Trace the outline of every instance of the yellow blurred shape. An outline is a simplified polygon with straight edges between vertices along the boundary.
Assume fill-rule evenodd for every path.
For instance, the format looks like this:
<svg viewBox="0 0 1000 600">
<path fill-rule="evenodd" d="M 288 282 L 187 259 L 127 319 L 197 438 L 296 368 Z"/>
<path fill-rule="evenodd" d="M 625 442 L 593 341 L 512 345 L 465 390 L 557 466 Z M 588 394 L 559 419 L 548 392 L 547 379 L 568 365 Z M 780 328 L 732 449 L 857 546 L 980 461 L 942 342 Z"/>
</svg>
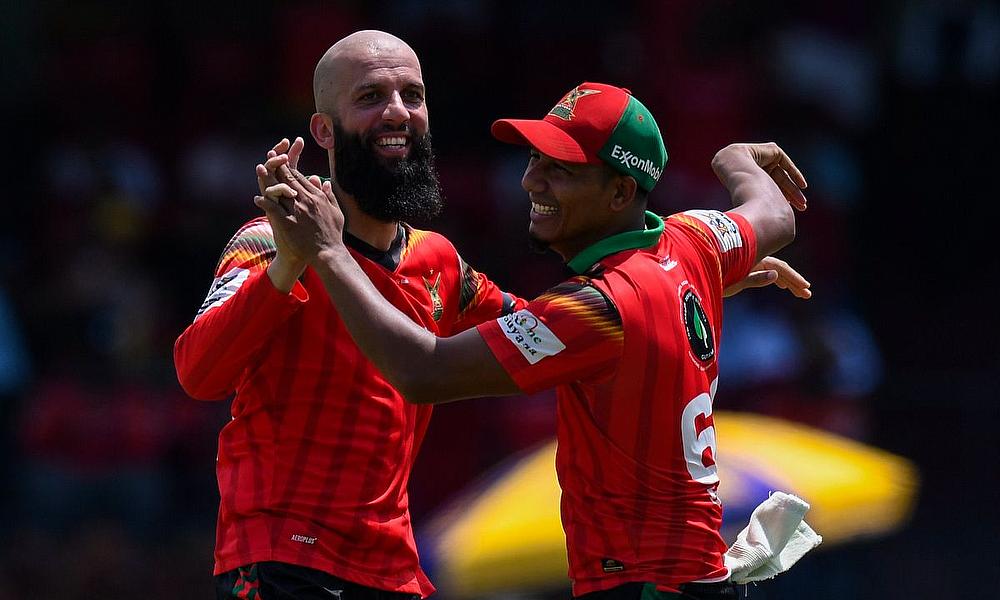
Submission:
<svg viewBox="0 0 1000 600">
<path fill-rule="evenodd" d="M 720 494 L 723 504 L 752 501 L 754 485 L 740 479 L 741 471 L 766 484 L 770 491 L 785 491 L 799 496 L 812 505 L 806 519 L 823 538 L 825 547 L 859 536 L 889 533 L 901 525 L 912 509 L 917 485 L 916 471 L 909 462 L 890 453 L 809 427 L 769 417 L 720 411 L 714 414 L 719 443 Z M 555 441 L 525 455 L 498 477 L 472 488 L 435 519 L 425 532 L 432 538 L 436 583 L 448 596 L 465 597 L 568 586 L 565 540 L 559 516 L 560 489 L 555 476 Z"/>
<path fill-rule="evenodd" d="M 886 533 L 898 527 L 912 511 L 917 485 L 917 474 L 912 464 L 900 457 L 867 445 L 812 428 L 774 418 L 744 413 L 720 413 L 715 417 L 720 449 L 720 476 L 725 487 L 725 465 L 738 465 L 773 485 L 773 490 L 793 493 L 811 504 L 806 520 L 830 544 L 865 535 Z"/>
<path fill-rule="evenodd" d="M 474 491 L 455 502 L 429 529 L 439 530 L 435 551 L 439 564 L 435 583 L 450 594 L 465 597 L 497 592 L 547 588 L 568 583 L 565 541 L 559 514 L 560 489 L 555 474 L 555 444 L 554 440 L 528 454 L 514 464 L 511 469 L 478 495 Z"/>
</svg>

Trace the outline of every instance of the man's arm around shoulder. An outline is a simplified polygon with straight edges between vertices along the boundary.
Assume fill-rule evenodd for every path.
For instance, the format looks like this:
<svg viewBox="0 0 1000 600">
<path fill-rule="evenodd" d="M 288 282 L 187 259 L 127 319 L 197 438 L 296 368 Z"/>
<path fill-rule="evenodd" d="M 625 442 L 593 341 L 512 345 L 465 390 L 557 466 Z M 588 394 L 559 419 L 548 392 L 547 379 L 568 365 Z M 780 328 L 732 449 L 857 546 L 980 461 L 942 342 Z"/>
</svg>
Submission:
<svg viewBox="0 0 1000 600">
<path fill-rule="evenodd" d="M 381 296 L 344 246 L 338 246 L 319 254 L 312 264 L 358 346 L 408 401 L 421 404 L 446 402 L 465 398 L 517 394 L 520 390 L 493 354 L 477 329 L 472 328 L 450 337 L 441 338 L 419 326 Z"/>
<path fill-rule="evenodd" d="M 356 344 L 384 375 L 409 401 L 417 403 L 435 403 L 472 397 L 514 394 L 520 390 L 490 350 L 478 331 L 471 329 L 449 338 L 441 338 L 421 327 L 383 297 L 354 259 L 343 242 L 344 217 L 329 182 L 311 181 L 296 170 L 283 172 L 283 183 L 268 188 L 263 195 L 255 198 L 257 205 L 265 211 L 277 237 L 281 238 L 300 256 L 307 256 Z"/>
</svg>

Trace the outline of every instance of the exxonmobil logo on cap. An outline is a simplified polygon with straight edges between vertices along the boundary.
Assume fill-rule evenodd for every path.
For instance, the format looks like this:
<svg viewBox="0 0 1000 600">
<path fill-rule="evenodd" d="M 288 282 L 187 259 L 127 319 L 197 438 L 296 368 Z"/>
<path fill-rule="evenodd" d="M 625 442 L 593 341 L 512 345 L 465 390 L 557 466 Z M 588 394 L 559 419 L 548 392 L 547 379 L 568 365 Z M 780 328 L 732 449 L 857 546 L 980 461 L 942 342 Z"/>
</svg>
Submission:
<svg viewBox="0 0 1000 600">
<path fill-rule="evenodd" d="M 621 162 L 622 165 L 628 168 L 636 169 L 648 175 L 655 180 L 659 179 L 662 173 L 662 169 L 656 166 L 652 160 L 640 158 L 630 151 L 623 148 L 619 145 L 615 143 L 611 153 L 611 157 Z"/>
</svg>

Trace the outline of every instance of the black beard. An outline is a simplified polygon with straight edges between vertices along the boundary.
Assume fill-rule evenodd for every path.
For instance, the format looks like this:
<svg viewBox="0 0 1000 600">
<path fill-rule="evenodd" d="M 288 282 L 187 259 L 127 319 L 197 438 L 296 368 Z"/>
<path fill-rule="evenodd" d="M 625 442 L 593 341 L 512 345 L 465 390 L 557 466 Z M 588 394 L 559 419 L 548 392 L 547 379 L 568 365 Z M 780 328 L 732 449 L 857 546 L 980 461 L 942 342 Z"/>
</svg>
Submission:
<svg viewBox="0 0 1000 600">
<path fill-rule="evenodd" d="M 379 220 L 387 222 L 402 221 L 429 222 L 441 212 L 443 202 L 429 133 L 410 139 L 411 146 L 409 156 L 399 160 L 392 166 L 386 166 L 376 153 L 372 136 L 346 132 L 335 120 L 333 126 L 335 136 L 335 179 L 340 188 L 353 197 L 362 211 Z"/>
</svg>

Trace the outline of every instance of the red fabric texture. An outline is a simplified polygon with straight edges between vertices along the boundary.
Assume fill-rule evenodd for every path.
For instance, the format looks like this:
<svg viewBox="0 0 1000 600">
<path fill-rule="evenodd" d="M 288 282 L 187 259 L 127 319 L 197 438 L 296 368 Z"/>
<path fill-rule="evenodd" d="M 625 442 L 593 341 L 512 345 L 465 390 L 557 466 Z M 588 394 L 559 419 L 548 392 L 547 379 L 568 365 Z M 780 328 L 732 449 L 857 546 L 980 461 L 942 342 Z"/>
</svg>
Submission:
<svg viewBox="0 0 1000 600">
<path fill-rule="evenodd" d="M 368 587 L 427 596 L 435 590 L 419 566 L 410 520 L 407 487 L 410 470 L 427 427 L 432 408 L 406 403 L 356 347 L 315 273 L 308 269 L 292 294 L 279 294 L 266 275 L 267 260 L 260 260 L 260 246 L 274 245 L 268 224 L 258 219 L 246 225 L 227 249 L 216 277 L 244 267 L 252 273 L 221 303 L 214 285 L 206 308 L 175 343 L 175 364 L 181 385 L 195 398 L 214 399 L 236 392 L 231 409 L 232 419 L 219 434 L 217 473 L 221 497 L 215 555 L 216 575 L 253 562 L 279 561 L 317 569 Z M 393 273 L 355 253 L 355 257 L 383 296 L 417 323 L 443 336 L 499 315 L 503 300 L 500 290 L 487 279 L 475 273 L 476 299 L 459 315 L 464 266 L 451 244 L 439 234 L 410 229 L 398 268 Z M 444 309 L 438 322 L 432 318 L 436 306 L 424 281 L 438 281 L 437 291 Z"/>
</svg>

